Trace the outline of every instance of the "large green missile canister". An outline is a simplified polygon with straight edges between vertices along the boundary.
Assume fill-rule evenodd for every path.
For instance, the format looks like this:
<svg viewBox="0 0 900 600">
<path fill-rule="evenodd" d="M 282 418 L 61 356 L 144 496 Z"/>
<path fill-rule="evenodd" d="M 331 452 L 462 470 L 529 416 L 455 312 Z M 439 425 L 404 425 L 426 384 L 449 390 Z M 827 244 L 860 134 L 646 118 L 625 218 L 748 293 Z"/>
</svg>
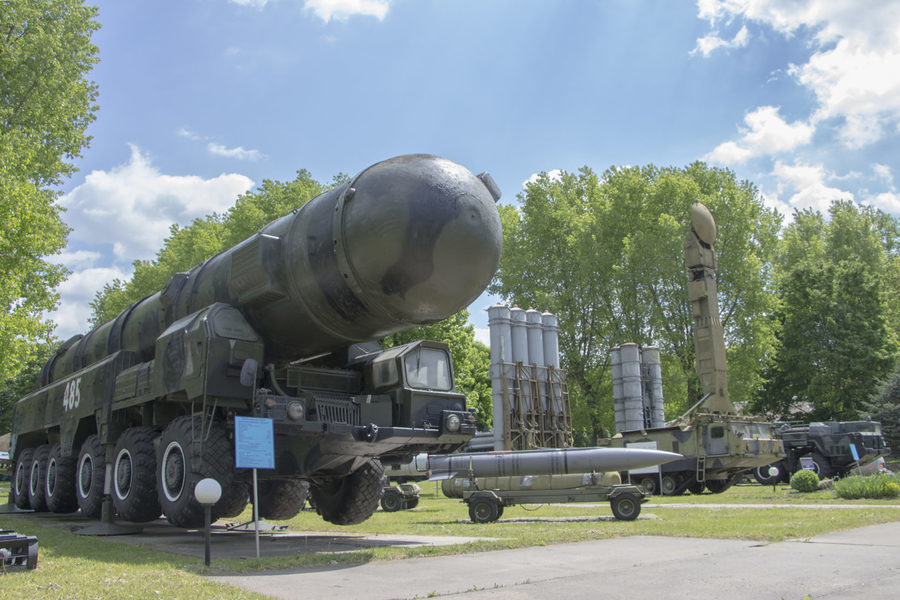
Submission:
<svg viewBox="0 0 900 600">
<path fill-rule="evenodd" d="M 450 160 L 427 155 L 408 155 L 380 162 L 272 223 L 247 240 L 170 279 L 162 290 L 129 307 L 114 319 L 63 344 L 42 370 L 38 389 L 15 403 L 11 441 L 15 470 L 12 498 L 19 508 L 81 513 L 109 521 L 113 512 L 128 521 L 151 521 L 162 514 L 179 527 L 196 527 L 203 523 L 203 509 L 193 496 L 194 486 L 203 478 L 216 478 L 224 493 L 211 512 L 214 518 L 238 515 L 248 503 L 250 477 L 238 439 L 247 423 L 272 422 L 271 465 L 260 471 L 259 514 L 265 519 L 289 519 L 303 507 L 308 493 L 322 517 L 336 524 L 359 523 L 376 510 L 384 463 L 405 462 L 420 452 L 451 452 L 475 435 L 475 418 L 455 386 L 451 354 L 445 343 L 422 340 L 383 350 L 376 341 L 389 334 L 449 317 L 471 303 L 486 287 L 499 263 L 502 235 L 496 202 L 501 194 L 488 174 L 476 175 Z"/>
<path fill-rule="evenodd" d="M 306 205 L 264 227 L 259 233 L 185 273 L 175 275 L 160 292 L 145 298 L 82 338 L 70 340 L 45 367 L 40 385 L 48 384 L 122 349 L 137 351 L 140 361 L 152 360 L 157 338 L 171 323 L 218 301 L 237 307 L 266 343 L 266 360 L 280 362 L 300 359 L 446 318 L 464 308 L 482 293 L 499 263 L 502 238 L 499 216 L 494 204 L 500 193 L 488 175 L 476 176 L 452 161 L 429 155 L 408 155 L 377 163 L 344 184 L 311 200 Z"/>
</svg>

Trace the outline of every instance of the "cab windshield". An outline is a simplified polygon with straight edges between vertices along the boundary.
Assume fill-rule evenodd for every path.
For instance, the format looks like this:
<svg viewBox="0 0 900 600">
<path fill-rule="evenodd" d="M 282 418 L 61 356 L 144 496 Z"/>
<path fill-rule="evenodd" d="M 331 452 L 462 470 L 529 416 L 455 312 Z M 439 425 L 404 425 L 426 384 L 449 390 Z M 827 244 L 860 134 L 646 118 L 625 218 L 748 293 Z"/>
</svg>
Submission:
<svg viewBox="0 0 900 600">
<path fill-rule="evenodd" d="M 452 390 L 452 381 L 450 371 L 450 361 L 448 353 L 442 349 L 423 347 L 419 346 L 404 357 L 407 384 L 411 387 L 422 389 L 448 391 Z"/>
</svg>

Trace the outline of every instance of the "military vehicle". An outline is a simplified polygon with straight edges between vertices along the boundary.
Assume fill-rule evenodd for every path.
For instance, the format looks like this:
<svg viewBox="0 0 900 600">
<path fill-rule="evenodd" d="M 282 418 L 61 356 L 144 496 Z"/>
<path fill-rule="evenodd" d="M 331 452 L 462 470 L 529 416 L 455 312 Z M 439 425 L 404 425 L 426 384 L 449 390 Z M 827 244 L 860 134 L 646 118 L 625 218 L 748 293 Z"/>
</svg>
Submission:
<svg viewBox="0 0 900 600">
<path fill-rule="evenodd" d="M 788 422 L 775 422 L 776 432 L 783 444 L 786 457 L 773 464 L 779 471 L 777 475 L 770 475 L 768 465 L 754 469 L 753 475 L 758 482 L 769 485 L 780 481 L 788 482 L 792 474 L 802 468 L 801 459 L 809 456 L 813 471 L 822 479 L 847 475 L 857 464 L 862 465 L 878 458 L 890 455 L 891 449 L 887 447 L 881 431 L 881 424 L 873 421 L 839 421 L 806 423 Z M 851 446 L 856 449 L 857 458 L 854 458 Z"/>
<path fill-rule="evenodd" d="M 776 437 L 772 424 L 750 417 L 739 416 L 728 396 L 724 336 L 717 303 L 716 256 L 712 245 L 716 237 L 716 226 L 712 215 L 704 205 L 695 202 L 691 212 L 691 226 L 685 237 L 685 263 L 689 273 L 688 293 L 693 307 L 693 331 L 698 373 L 704 396 L 683 415 L 667 426 L 618 432 L 610 441 L 613 446 L 653 448 L 682 454 L 684 458 L 661 465 L 658 473 L 639 473 L 630 477 L 631 481 L 640 484 L 648 493 L 679 494 L 687 490 L 699 494 L 705 489 L 715 493 L 722 492 L 740 479 L 745 472 L 770 464 L 784 457 L 782 445 Z"/>
<path fill-rule="evenodd" d="M 14 408 L 11 451 L 15 466 L 12 498 L 17 506 L 63 513 L 76 510 L 111 523 L 113 510 L 125 521 L 146 522 L 164 514 L 175 526 L 196 527 L 203 523 L 203 510 L 192 494 L 198 480 L 212 476 L 222 485 L 223 497 L 213 508 L 212 519 L 239 514 L 248 502 L 249 469 L 235 469 L 235 417 L 262 417 L 273 421 L 274 469 L 259 470 L 259 515 L 265 519 L 286 519 L 299 512 L 308 494 L 322 518 L 336 524 L 355 524 L 369 517 L 379 503 L 384 464 L 408 462 L 418 452 L 450 452 L 475 435 L 474 415 L 466 409 L 466 397 L 456 391 L 448 346 L 425 340 L 382 350 L 375 340 L 408 328 L 441 320 L 463 309 L 482 293 L 498 265 L 503 237 L 496 202 L 501 194 L 488 174 L 475 175 L 456 163 L 430 155 L 408 155 L 380 162 L 261 229 L 256 235 L 168 281 L 162 290 L 125 309 L 118 317 L 64 343 L 42 369 L 37 390 L 18 401 Z"/>
<path fill-rule="evenodd" d="M 392 485 L 384 487 L 380 503 L 382 509 L 386 512 L 393 512 L 401 510 L 408 510 L 416 507 L 419 502 L 421 489 L 414 483 L 402 483 L 397 485 Z"/>
<path fill-rule="evenodd" d="M 427 457 L 427 462 L 417 457 L 416 468 L 430 473 L 432 479 L 442 479 L 442 491 L 447 497 L 460 498 L 468 505 L 471 521 L 478 523 L 493 522 L 501 517 L 505 507 L 517 504 L 530 504 L 609 501 L 614 515 L 621 520 L 637 519 L 645 493 L 638 486 L 622 484 L 617 470 L 653 466 L 680 458 L 675 454 L 650 449 L 589 448 L 549 449 L 484 452 Z"/>
</svg>

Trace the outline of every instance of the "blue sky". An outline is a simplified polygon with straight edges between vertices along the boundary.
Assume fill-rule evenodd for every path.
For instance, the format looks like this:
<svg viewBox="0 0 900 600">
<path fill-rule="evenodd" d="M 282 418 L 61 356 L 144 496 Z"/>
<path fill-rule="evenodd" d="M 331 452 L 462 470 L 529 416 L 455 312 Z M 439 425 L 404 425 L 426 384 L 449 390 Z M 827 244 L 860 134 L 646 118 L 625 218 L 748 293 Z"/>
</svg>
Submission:
<svg viewBox="0 0 900 600">
<path fill-rule="evenodd" d="M 61 306 L 53 315 L 60 338 L 87 330 L 88 303 L 104 282 L 130 276 L 132 260 L 152 258 L 172 225 L 230 207 L 236 196 L 268 179 L 289 180 L 302 168 L 323 182 L 396 155 L 421 152 L 446 156 L 476 172 L 489 171 L 503 190 L 505 202 L 514 202 L 528 179 L 539 172 L 647 164 L 683 166 L 698 159 L 729 168 L 758 186 L 767 203 L 789 216 L 793 208 L 826 208 L 831 199 L 848 198 L 900 215 L 900 195 L 896 188 L 900 134 L 900 0 L 701 0 L 697 2 L 611 0 L 99 0 L 100 29 L 94 37 L 102 59 L 91 75 L 99 86 L 99 113 L 89 132 L 94 137 L 60 199 L 72 228 L 67 249 L 57 258 L 73 272 L 60 288 Z M 476 328 L 486 327 L 486 296 L 469 307 Z"/>
</svg>

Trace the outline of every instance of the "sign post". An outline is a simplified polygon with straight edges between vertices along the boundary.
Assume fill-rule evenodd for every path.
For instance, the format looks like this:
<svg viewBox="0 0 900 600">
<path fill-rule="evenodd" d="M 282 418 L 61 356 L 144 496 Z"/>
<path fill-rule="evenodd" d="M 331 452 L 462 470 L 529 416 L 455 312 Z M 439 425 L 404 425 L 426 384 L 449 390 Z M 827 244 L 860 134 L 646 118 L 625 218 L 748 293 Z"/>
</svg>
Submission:
<svg viewBox="0 0 900 600">
<path fill-rule="evenodd" d="M 258 490 L 257 469 L 274 469 L 274 428 L 273 419 L 235 416 L 235 468 L 252 468 L 253 486 L 253 504 L 256 550 L 256 558 L 260 559 L 259 538 Z"/>
</svg>

